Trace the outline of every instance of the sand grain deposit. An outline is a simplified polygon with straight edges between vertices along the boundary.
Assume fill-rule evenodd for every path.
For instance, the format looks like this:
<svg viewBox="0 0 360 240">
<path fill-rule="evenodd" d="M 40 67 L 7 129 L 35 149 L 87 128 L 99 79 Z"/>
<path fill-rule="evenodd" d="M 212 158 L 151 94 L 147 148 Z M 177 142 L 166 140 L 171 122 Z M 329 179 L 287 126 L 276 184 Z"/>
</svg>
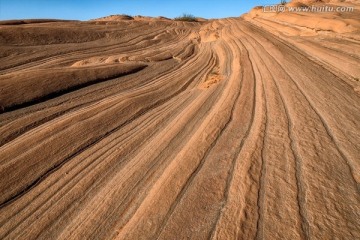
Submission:
<svg viewBox="0 0 360 240">
<path fill-rule="evenodd" d="M 343 13 L 263 13 L 259 7 L 241 17 L 197 22 L 174 21 L 166 18 L 116 16 L 83 22 L 69 21 L 7 21 L 0 25 L 0 235 L 0 239 L 289 239 L 360 239 L 360 16 L 358 1 L 329 2 L 325 4 L 349 4 L 356 7 L 355 11 Z"/>
</svg>

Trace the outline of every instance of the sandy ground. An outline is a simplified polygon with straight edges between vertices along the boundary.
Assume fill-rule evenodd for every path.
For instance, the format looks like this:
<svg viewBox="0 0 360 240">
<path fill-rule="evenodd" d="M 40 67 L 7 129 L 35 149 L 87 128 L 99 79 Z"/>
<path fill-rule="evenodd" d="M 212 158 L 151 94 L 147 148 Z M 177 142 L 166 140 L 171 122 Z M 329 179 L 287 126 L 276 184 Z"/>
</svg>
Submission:
<svg viewBox="0 0 360 240">
<path fill-rule="evenodd" d="M 257 8 L 242 17 L 191 23 L 172 21 L 164 18 L 150 19 L 118 19 L 83 22 L 8 22 L 0 27 L 0 233 L 0 239 L 257 239 L 360 239 L 360 50 L 359 11 L 341 14 L 290 13 L 266 14 Z"/>
</svg>

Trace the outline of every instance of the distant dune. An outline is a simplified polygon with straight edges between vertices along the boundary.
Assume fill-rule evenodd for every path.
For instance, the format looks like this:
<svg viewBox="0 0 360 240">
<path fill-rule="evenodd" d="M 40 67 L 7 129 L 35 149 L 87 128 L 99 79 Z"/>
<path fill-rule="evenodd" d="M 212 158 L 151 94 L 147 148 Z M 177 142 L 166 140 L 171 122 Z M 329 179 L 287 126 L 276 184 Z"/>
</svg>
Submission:
<svg viewBox="0 0 360 240">
<path fill-rule="evenodd" d="M 134 20 L 134 18 L 133 17 L 128 15 L 123 14 L 121 15 L 113 15 L 109 16 L 96 19 L 93 20 L 95 21 L 115 21 L 130 20 Z"/>
<path fill-rule="evenodd" d="M 264 12 L 262 5 L 239 17 L 214 20 L 199 19 L 195 22 L 174 21 L 163 17 L 154 18 L 139 16 L 115 15 L 89 21 L 19 20 L 0 22 L 0 239 L 222 239 L 360 239 L 360 5 L 358 1 L 292 1 L 287 7 L 325 6 L 354 6 L 354 12 Z"/>
<path fill-rule="evenodd" d="M 0 21 L 0 25 L 12 25 L 29 24 L 41 23 L 58 22 L 72 22 L 76 20 L 67 20 L 49 19 L 23 19 L 21 20 L 4 20 Z"/>
</svg>

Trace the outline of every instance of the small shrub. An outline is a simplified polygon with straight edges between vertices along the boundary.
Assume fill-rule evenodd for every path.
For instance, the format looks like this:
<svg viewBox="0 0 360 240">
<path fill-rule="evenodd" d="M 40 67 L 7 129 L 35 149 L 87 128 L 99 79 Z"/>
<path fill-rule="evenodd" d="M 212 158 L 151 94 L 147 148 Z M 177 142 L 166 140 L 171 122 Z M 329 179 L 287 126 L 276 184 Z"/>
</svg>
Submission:
<svg viewBox="0 0 360 240">
<path fill-rule="evenodd" d="M 280 4 L 283 5 L 284 5 L 288 2 L 285 0 L 281 0 Z"/>
<path fill-rule="evenodd" d="M 195 22 L 197 22 L 197 20 L 195 16 L 191 14 L 183 14 L 182 16 L 174 18 L 174 20 L 179 21 Z"/>
</svg>

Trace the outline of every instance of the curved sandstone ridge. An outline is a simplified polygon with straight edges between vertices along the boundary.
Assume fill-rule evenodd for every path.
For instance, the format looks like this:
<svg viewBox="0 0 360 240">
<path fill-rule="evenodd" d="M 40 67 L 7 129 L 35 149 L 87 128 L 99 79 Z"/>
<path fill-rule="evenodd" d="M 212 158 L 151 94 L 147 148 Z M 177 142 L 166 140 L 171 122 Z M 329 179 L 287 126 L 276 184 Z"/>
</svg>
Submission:
<svg viewBox="0 0 360 240">
<path fill-rule="evenodd" d="M 244 18 L 250 21 L 254 24 L 270 29 L 275 32 L 281 32 L 289 36 L 300 35 L 304 36 L 315 35 L 319 33 L 325 34 L 334 32 L 346 34 L 353 32 L 358 32 L 360 28 L 360 2 L 348 0 L 349 1 L 317 0 L 299 0 L 290 2 L 284 5 L 285 12 L 280 11 L 276 13 L 272 11 L 268 7 L 264 10 L 262 6 L 256 7 L 248 13 L 244 14 Z M 357 40 L 359 35 L 357 34 Z"/>
<path fill-rule="evenodd" d="M 270 18 L 260 14 L 256 16 L 216 20 L 199 23 L 157 20 L 149 21 L 119 21 L 103 24 L 96 22 L 66 22 L 0 26 L 0 106 L 0 239 L 280 239 L 360 239 L 360 161 L 360 94 L 359 73 L 360 49 L 359 30 L 354 23 L 352 31 L 317 31 L 310 34 L 301 34 L 309 30 L 288 13 Z M 346 17 L 347 21 L 356 18 L 355 13 Z"/>
</svg>

